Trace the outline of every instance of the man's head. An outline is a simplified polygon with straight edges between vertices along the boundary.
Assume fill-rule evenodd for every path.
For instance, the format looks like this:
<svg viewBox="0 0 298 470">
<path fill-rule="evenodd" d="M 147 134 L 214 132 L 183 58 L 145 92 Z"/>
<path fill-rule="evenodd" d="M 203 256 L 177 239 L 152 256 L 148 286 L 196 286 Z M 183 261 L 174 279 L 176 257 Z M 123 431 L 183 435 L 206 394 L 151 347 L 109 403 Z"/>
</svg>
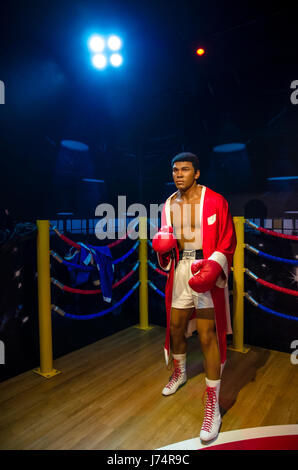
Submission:
<svg viewBox="0 0 298 470">
<path fill-rule="evenodd" d="M 198 157 L 194 154 L 189 152 L 183 152 L 178 154 L 173 158 L 171 164 L 173 169 L 174 163 L 179 162 L 191 162 L 193 166 L 195 172 L 199 170 L 200 170 L 199 161 Z"/>
<path fill-rule="evenodd" d="M 177 188 L 183 191 L 185 191 L 195 184 L 195 180 L 199 178 L 200 174 L 199 165 L 199 160 L 197 156 L 191 153 L 184 152 L 175 156 L 172 160 L 172 169 L 174 182 Z"/>
</svg>

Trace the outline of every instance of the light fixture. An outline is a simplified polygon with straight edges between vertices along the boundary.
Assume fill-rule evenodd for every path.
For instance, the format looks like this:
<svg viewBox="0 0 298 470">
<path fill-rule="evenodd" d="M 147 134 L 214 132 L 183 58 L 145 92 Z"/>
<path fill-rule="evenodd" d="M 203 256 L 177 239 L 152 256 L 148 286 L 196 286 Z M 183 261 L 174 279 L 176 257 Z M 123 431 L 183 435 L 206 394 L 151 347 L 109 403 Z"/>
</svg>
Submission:
<svg viewBox="0 0 298 470">
<path fill-rule="evenodd" d="M 103 69 L 106 67 L 107 63 L 107 59 L 105 55 L 101 54 L 97 54 L 92 57 L 92 62 L 95 68 L 102 69 Z"/>
<path fill-rule="evenodd" d="M 105 43 L 104 39 L 100 36 L 96 34 L 94 34 L 94 35 L 90 37 L 88 44 L 89 44 L 89 48 L 94 52 L 101 52 L 103 51 L 105 47 Z"/>
</svg>

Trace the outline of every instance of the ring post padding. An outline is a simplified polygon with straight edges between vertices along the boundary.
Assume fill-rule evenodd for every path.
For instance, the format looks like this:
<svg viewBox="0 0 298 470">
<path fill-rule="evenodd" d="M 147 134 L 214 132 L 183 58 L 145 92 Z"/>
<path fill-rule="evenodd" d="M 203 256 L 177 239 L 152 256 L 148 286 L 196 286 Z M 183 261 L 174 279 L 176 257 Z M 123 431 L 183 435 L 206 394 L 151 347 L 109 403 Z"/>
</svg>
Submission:
<svg viewBox="0 0 298 470">
<path fill-rule="evenodd" d="M 228 348 L 242 353 L 247 353 L 250 349 L 244 346 L 244 290 L 244 246 L 245 248 L 244 239 L 244 217 L 233 217 L 237 240 L 237 244 L 233 260 L 233 346 Z"/>
<path fill-rule="evenodd" d="M 49 230 L 49 220 L 37 220 L 37 263 L 38 285 L 38 304 L 39 326 L 40 356 L 40 367 L 34 370 L 34 372 L 46 378 L 50 378 L 61 372 L 53 368 L 52 337 L 51 297 L 50 276 L 50 251 L 49 247 L 50 243 Z"/>
<path fill-rule="evenodd" d="M 139 279 L 140 283 L 139 292 L 139 316 L 140 322 L 137 328 L 144 330 L 149 330 L 153 328 L 152 326 L 149 326 L 148 319 L 148 264 L 147 241 L 147 217 L 139 217 L 139 241 L 140 239 L 139 248 Z"/>
</svg>

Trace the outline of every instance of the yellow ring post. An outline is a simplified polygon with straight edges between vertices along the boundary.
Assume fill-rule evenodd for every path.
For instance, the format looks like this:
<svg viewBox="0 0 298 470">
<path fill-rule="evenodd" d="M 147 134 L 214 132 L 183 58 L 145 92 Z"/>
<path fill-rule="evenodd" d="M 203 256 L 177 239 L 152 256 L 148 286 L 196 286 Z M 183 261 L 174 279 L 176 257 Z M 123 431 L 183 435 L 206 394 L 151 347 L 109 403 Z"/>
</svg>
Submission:
<svg viewBox="0 0 298 470">
<path fill-rule="evenodd" d="M 37 220 L 37 263 L 38 285 L 38 298 L 39 320 L 40 361 L 40 368 L 34 370 L 34 372 L 46 378 L 50 378 L 61 372 L 53 368 L 52 339 L 51 304 L 50 271 L 49 220 Z"/>
<path fill-rule="evenodd" d="M 136 327 L 143 330 L 149 330 L 153 328 L 152 326 L 149 326 L 148 319 L 148 264 L 147 241 L 147 217 L 139 217 L 139 277 L 140 284 L 139 291 L 139 314 L 140 324 Z"/>
<path fill-rule="evenodd" d="M 245 273 L 244 264 L 244 217 L 233 217 L 237 240 L 237 245 L 233 260 L 233 347 L 228 348 L 239 352 L 246 353 L 250 350 L 243 345 L 244 340 L 244 271 Z"/>
</svg>

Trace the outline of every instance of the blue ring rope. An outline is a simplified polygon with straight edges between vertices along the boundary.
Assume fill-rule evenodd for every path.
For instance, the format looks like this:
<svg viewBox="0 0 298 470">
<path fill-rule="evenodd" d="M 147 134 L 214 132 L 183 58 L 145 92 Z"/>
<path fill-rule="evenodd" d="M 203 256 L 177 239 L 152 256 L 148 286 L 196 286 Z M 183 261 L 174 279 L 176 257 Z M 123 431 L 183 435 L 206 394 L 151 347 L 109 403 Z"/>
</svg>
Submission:
<svg viewBox="0 0 298 470">
<path fill-rule="evenodd" d="M 119 263 L 120 262 L 124 260 L 132 253 L 136 250 L 139 244 L 139 241 L 137 241 L 129 251 L 121 257 L 113 261 L 113 263 L 114 265 Z"/>
<path fill-rule="evenodd" d="M 259 303 L 253 299 L 250 295 L 246 293 L 245 296 L 254 306 L 258 307 L 264 311 L 266 312 L 282 318 L 286 318 L 286 319 L 298 321 L 298 317 L 296 317 L 289 315 L 284 314 L 273 310 Z"/>
<path fill-rule="evenodd" d="M 159 294 L 160 296 L 165 297 L 165 294 L 161 291 L 150 281 L 148 281 L 149 286 Z"/>
<path fill-rule="evenodd" d="M 65 260 L 65 259 L 59 256 L 61 260 L 62 264 L 71 268 L 76 269 L 83 271 L 87 271 L 88 272 L 97 270 L 98 269 L 94 266 L 88 266 L 75 264 Z M 113 260 L 113 264 L 115 265 L 129 257 L 132 252 L 135 251 L 139 244 L 139 241 L 135 243 L 135 244 L 128 252 L 121 257 L 115 260 Z"/>
<path fill-rule="evenodd" d="M 67 261 L 62 258 L 62 264 L 66 266 L 71 268 L 76 269 L 83 271 L 94 271 L 98 269 L 94 266 L 92 266 L 78 265 Z"/>
<path fill-rule="evenodd" d="M 159 269 L 161 270 L 162 269 L 158 268 L 158 266 L 157 266 L 149 260 L 148 261 L 148 265 L 154 270 Z"/>
<path fill-rule="evenodd" d="M 64 317 L 77 320 L 86 320 L 95 318 L 103 316 L 110 312 L 114 310 L 127 300 L 135 290 L 136 290 L 140 283 L 140 281 L 138 281 L 128 293 L 118 302 L 111 307 L 107 309 L 97 313 L 88 315 L 75 315 L 64 312 L 64 315 L 61 315 Z M 53 305 L 52 308 L 55 312 L 55 309 Z"/>
<path fill-rule="evenodd" d="M 250 245 L 246 244 L 245 247 L 246 248 L 257 255 L 261 256 L 267 259 L 269 259 L 275 261 L 282 262 L 294 265 L 294 266 L 298 266 L 298 260 L 294 260 L 288 259 L 283 258 L 274 256 L 261 251 L 255 248 Z"/>
</svg>

